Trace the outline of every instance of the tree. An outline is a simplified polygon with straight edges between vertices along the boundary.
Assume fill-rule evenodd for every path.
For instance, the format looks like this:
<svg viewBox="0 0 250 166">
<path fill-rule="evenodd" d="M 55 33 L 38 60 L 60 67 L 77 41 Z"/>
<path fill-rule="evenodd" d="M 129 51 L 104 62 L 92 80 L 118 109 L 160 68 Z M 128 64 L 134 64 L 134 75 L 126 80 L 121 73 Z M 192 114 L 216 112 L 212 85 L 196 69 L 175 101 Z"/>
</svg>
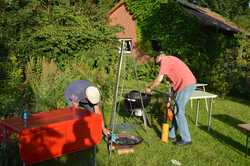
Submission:
<svg viewBox="0 0 250 166">
<path fill-rule="evenodd" d="M 0 14 L 1 18 L 0 25 L 0 38 L 1 54 L 5 61 L 0 63 L 1 67 L 1 71 L 5 71 L 5 77 L 1 79 L 1 86 L 0 90 L 5 93 L 0 95 L 0 99 L 6 99 L 1 104 L 6 113 L 18 111 L 20 100 L 23 92 L 23 84 L 26 79 L 24 74 L 24 70 L 31 57 L 35 60 L 44 57 L 50 60 L 53 59 L 62 72 L 70 65 L 69 61 L 80 59 L 84 62 L 84 66 L 91 70 L 99 71 L 102 75 L 98 85 L 105 86 L 108 84 L 106 79 L 109 79 L 112 88 L 112 76 L 114 69 L 114 63 L 116 58 L 117 46 L 118 42 L 115 35 L 116 29 L 110 27 L 107 23 L 105 11 L 108 9 L 92 3 L 81 1 L 73 1 L 81 3 L 75 7 L 75 5 L 71 6 L 69 0 L 47 0 L 19 1 L 5 0 L 1 5 Z M 111 74 L 110 78 L 106 77 L 106 74 Z M 99 80 L 96 78 L 91 78 L 94 80 Z M 105 91 L 109 92 L 110 88 Z M 110 94 L 102 92 L 106 95 Z"/>
</svg>

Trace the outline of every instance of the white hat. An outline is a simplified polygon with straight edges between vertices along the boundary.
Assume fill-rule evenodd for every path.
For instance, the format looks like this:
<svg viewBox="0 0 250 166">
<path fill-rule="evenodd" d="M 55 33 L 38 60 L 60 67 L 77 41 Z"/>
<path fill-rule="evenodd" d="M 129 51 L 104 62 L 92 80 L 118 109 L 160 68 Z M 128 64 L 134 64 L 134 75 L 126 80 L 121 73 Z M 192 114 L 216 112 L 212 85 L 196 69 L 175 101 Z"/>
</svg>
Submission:
<svg viewBox="0 0 250 166">
<path fill-rule="evenodd" d="M 96 88 L 98 87 L 93 86 L 89 86 L 88 89 L 87 87 L 85 91 L 86 97 L 89 101 L 90 102 L 93 104 L 95 104 L 99 103 L 100 99 L 100 93 L 98 89 Z"/>
</svg>

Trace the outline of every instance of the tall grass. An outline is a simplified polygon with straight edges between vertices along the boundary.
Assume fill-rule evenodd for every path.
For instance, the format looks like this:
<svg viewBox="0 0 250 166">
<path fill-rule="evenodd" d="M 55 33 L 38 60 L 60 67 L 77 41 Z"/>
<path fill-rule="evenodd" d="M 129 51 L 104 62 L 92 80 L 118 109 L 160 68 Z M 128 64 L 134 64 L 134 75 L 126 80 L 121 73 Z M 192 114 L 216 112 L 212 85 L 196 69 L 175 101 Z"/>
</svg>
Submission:
<svg viewBox="0 0 250 166">
<path fill-rule="evenodd" d="M 109 102 L 113 87 L 113 80 L 112 73 L 108 74 L 101 68 L 92 68 L 88 66 L 83 58 L 77 58 L 69 60 L 59 64 L 51 60 L 44 58 L 39 58 L 35 60 L 31 58 L 29 62 L 28 62 L 25 70 L 26 82 L 27 87 L 30 87 L 31 91 L 31 98 L 32 111 L 35 112 L 47 111 L 52 108 L 56 108 L 65 107 L 66 105 L 64 98 L 64 90 L 72 81 L 81 79 L 85 79 L 89 80 L 101 90 L 102 96 L 102 102 Z"/>
<path fill-rule="evenodd" d="M 48 60 L 44 58 L 43 58 L 35 60 L 31 59 L 28 63 L 26 67 L 26 83 L 31 87 L 33 95 L 33 100 L 32 104 L 33 106 L 32 111 L 37 112 L 48 110 L 50 108 L 55 108 L 63 105 L 62 99 L 63 89 L 66 76 L 63 74 L 61 70 L 59 70 L 56 64 L 53 60 Z"/>
</svg>

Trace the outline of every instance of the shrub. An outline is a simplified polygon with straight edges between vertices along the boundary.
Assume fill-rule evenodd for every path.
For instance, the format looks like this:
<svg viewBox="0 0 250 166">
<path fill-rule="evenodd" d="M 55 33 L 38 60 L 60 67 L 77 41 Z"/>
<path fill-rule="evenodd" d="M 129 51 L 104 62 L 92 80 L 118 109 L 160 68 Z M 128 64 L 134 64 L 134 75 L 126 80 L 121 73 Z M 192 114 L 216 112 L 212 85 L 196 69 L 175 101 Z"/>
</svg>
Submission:
<svg viewBox="0 0 250 166">
<path fill-rule="evenodd" d="M 31 103 L 32 103 L 32 111 L 35 112 L 46 111 L 51 108 L 57 108 L 57 106 L 61 106 L 63 102 L 61 97 L 63 93 L 63 85 L 65 77 L 62 75 L 55 62 L 52 60 L 49 61 L 44 58 L 43 58 L 35 60 L 31 59 L 27 64 L 25 73 L 26 75 L 26 81 L 27 85 L 31 87 L 32 92 L 33 96 Z"/>
<path fill-rule="evenodd" d="M 113 72 L 107 73 L 104 67 L 94 68 L 86 64 L 85 58 L 78 58 L 80 57 L 65 61 L 60 64 L 58 64 L 52 60 L 49 60 L 45 58 L 38 58 L 37 60 L 31 59 L 28 63 L 26 67 L 26 81 L 27 87 L 31 87 L 32 93 L 32 97 L 30 102 L 32 106 L 32 112 L 48 111 L 49 109 L 56 108 L 65 107 L 66 105 L 64 98 L 64 90 L 72 81 L 81 79 L 85 79 L 89 80 L 94 84 L 100 89 L 102 95 L 102 99 L 103 103 L 107 103 L 111 98 L 114 85 L 113 81 L 115 76 L 111 73 Z M 59 69 L 58 65 L 63 66 L 62 69 Z"/>
<path fill-rule="evenodd" d="M 0 98 L 0 117 L 4 116 L 2 117 L 10 116 L 19 112 L 20 112 L 21 97 L 22 97 L 23 90 L 22 86 L 23 76 L 23 71 L 18 61 L 17 60 L 17 56 L 13 54 L 10 57 L 4 61 L 0 62 L 1 67 L 4 71 L 6 75 L 5 77 L 1 78 L 0 82 L 1 86 L 0 89 L 1 93 Z"/>
</svg>

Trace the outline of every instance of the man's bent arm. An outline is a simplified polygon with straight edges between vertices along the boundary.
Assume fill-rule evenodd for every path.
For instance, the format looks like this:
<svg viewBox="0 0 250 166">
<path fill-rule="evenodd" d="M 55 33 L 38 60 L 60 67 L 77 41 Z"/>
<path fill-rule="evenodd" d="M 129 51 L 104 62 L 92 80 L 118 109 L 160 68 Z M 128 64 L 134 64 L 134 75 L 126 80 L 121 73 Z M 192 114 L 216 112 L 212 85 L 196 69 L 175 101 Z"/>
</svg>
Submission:
<svg viewBox="0 0 250 166">
<path fill-rule="evenodd" d="M 152 83 L 150 83 L 148 87 L 151 91 L 152 90 L 160 84 L 163 79 L 164 75 L 161 75 L 159 74 Z"/>
<path fill-rule="evenodd" d="M 107 136 L 110 132 L 109 131 L 106 127 L 105 129 L 104 118 L 101 108 L 99 104 L 98 104 L 94 106 L 94 109 L 95 113 L 102 116 L 102 130 L 105 136 L 106 135 Z"/>
</svg>

